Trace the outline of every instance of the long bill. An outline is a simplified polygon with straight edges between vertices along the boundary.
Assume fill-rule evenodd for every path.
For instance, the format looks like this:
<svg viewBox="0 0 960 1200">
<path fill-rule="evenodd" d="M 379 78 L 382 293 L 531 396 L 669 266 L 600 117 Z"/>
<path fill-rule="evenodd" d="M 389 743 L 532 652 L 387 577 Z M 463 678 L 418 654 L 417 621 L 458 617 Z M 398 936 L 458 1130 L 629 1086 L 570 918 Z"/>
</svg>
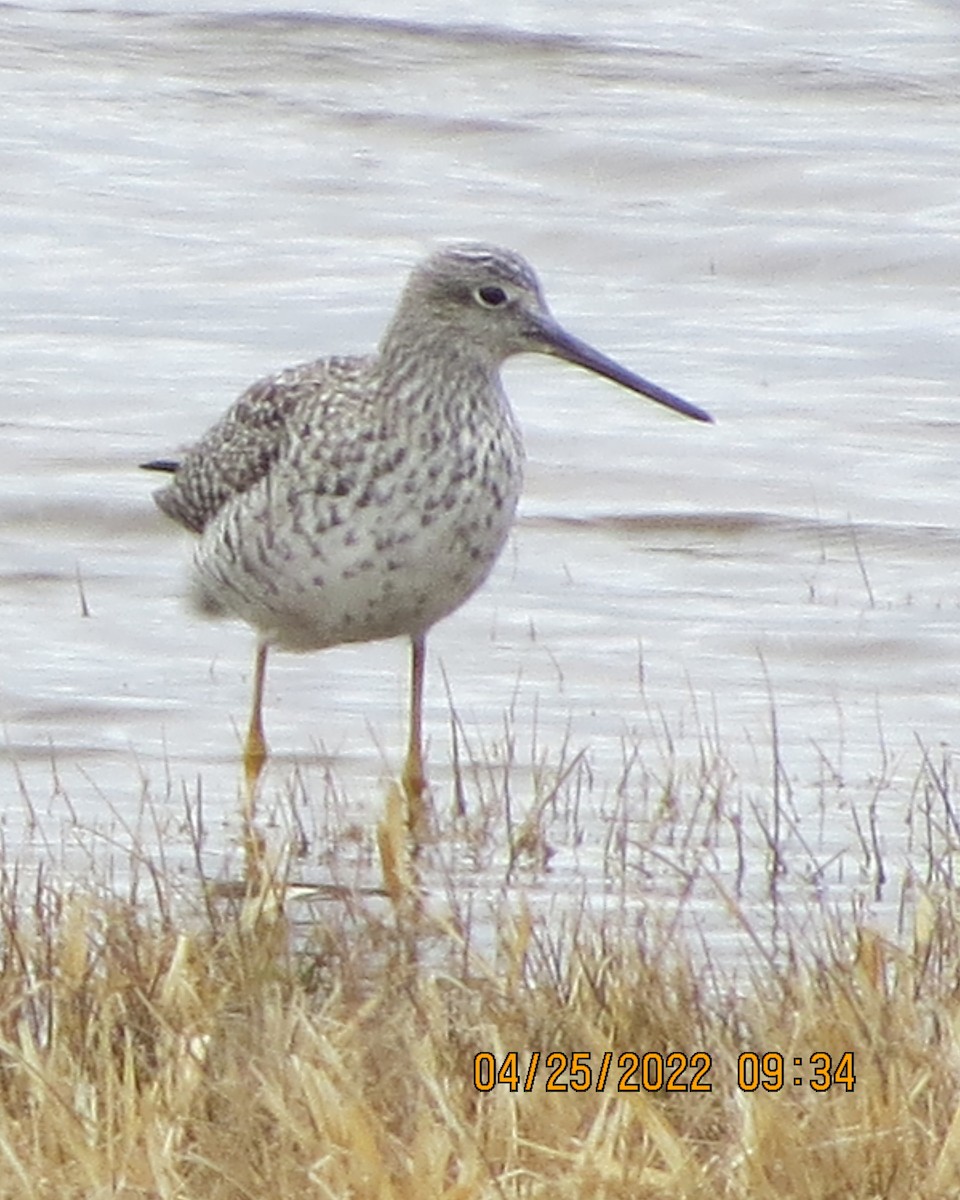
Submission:
<svg viewBox="0 0 960 1200">
<path fill-rule="evenodd" d="M 713 419 L 706 411 L 627 369 L 567 332 L 552 320 L 540 317 L 536 322 L 533 334 L 543 350 L 569 362 L 589 370 L 683 415 L 702 422 L 712 423 Z"/>
</svg>

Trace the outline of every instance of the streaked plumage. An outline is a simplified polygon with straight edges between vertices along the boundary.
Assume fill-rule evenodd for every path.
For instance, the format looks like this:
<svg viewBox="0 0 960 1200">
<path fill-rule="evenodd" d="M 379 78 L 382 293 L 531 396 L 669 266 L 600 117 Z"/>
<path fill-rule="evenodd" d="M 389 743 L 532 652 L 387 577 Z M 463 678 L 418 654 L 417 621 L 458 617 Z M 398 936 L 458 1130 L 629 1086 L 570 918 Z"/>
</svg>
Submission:
<svg viewBox="0 0 960 1200">
<path fill-rule="evenodd" d="M 411 734 L 404 784 L 411 795 L 423 789 L 419 718 L 424 638 L 428 628 L 460 606 L 488 576 L 509 533 L 522 486 L 522 441 L 498 375 L 504 359 L 532 350 L 573 361 L 697 420 L 710 420 L 706 413 L 615 364 L 564 332 L 551 318 L 532 270 L 517 254 L 484 244 L 451 245 L 431 256 L 413 272 L 376 355 L 330 358 L 288 369 L 249 388 L 178 465 L 167 461 L 147 465 L 175 472 L 171 482 L 155 494 L 158 506 L 173 519 L 199 535 L 190 585 L 193 604 L 208 615 L 240 617 L 256 629 L 260 642 L 258 670 L 260 688 L 267 646 L 309 651 L 343 643 L 409 636 L 414 647 Z M 254 780 L 265 758 L 257 688 L 245 762 Z"/>
</svg>

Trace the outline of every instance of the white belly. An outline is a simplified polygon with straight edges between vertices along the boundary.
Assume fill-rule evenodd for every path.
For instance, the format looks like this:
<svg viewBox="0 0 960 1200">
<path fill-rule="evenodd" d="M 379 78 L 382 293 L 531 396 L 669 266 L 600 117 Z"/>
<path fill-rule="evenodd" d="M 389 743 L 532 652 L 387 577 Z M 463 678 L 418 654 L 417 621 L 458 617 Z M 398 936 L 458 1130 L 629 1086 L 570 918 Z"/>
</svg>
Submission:
<svg viewBox="0 0 960 1200">
<path fill-rule="evenodd" d="M 296 463 L 231 501 L 203 532 L 195 557 L 190 597 L 205 615 L 238 617 L 251 624 L 265 641 L 290 650 L 315 650 L 342 643 L 420 634 L 461 605 L 488 576 L 510 532 L 519 495 L 521 461 L 512 442 L 498 460 L 494 445 L 491 462 L 475 478 L 463 479 L 456 471 L 425 481 L 423 471 L 375 479 L 373 486 L 338 497 L 304 491 Z"/>
</svg>

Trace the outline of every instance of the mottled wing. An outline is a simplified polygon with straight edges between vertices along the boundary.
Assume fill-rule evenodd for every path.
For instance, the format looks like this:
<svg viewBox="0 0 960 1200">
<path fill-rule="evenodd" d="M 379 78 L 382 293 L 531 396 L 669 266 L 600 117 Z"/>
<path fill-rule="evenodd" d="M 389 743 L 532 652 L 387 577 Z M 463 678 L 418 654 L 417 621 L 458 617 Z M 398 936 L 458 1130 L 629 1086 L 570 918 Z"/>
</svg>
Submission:
<svg viewBox="0 0 960 1200">
<path fill-rule="evenodd" d="M 331 382 L 355 376 L 363 370 L 366 359 L 326 359 L 293 367 L 252 385 L 177 465 L 172 483 L 154 493 L 154 499 L 163 512 L 193 532 L 201 533 L 226 502 L 252 488 L 290 448 L 291 436 L 304 420 L 323 421 L 325 401 L 336 389 L 331 387 Z M 159 469 L 170 469 L 173 463 L 156 464 Z"/>
</svg>

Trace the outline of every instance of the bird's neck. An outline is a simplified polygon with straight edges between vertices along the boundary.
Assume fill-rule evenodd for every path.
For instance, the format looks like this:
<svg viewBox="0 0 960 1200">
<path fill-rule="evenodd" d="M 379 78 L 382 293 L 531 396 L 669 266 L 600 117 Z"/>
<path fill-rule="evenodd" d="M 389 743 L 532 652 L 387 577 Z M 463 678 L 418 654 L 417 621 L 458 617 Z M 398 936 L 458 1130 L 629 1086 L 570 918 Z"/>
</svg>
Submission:
<svg viewBox="0 0 960 1200">
<path fill-rule="evenodd" d="M 381 394 L 388 405 L 396 404 L 409 415 L 444 412 L 449 420 L 452 409 L 462 406 L 472 409 L 485 408 L 499 412 L 503 401 L 499 375 L 499 362 L 489 361 L 477 346 L 463 340 L 454 330 L 438 327 L 427 330 L 420 326 L 395 321 L 386 332 L 378 351 L 376 368 L 380 378 Z"/>
</svg>

